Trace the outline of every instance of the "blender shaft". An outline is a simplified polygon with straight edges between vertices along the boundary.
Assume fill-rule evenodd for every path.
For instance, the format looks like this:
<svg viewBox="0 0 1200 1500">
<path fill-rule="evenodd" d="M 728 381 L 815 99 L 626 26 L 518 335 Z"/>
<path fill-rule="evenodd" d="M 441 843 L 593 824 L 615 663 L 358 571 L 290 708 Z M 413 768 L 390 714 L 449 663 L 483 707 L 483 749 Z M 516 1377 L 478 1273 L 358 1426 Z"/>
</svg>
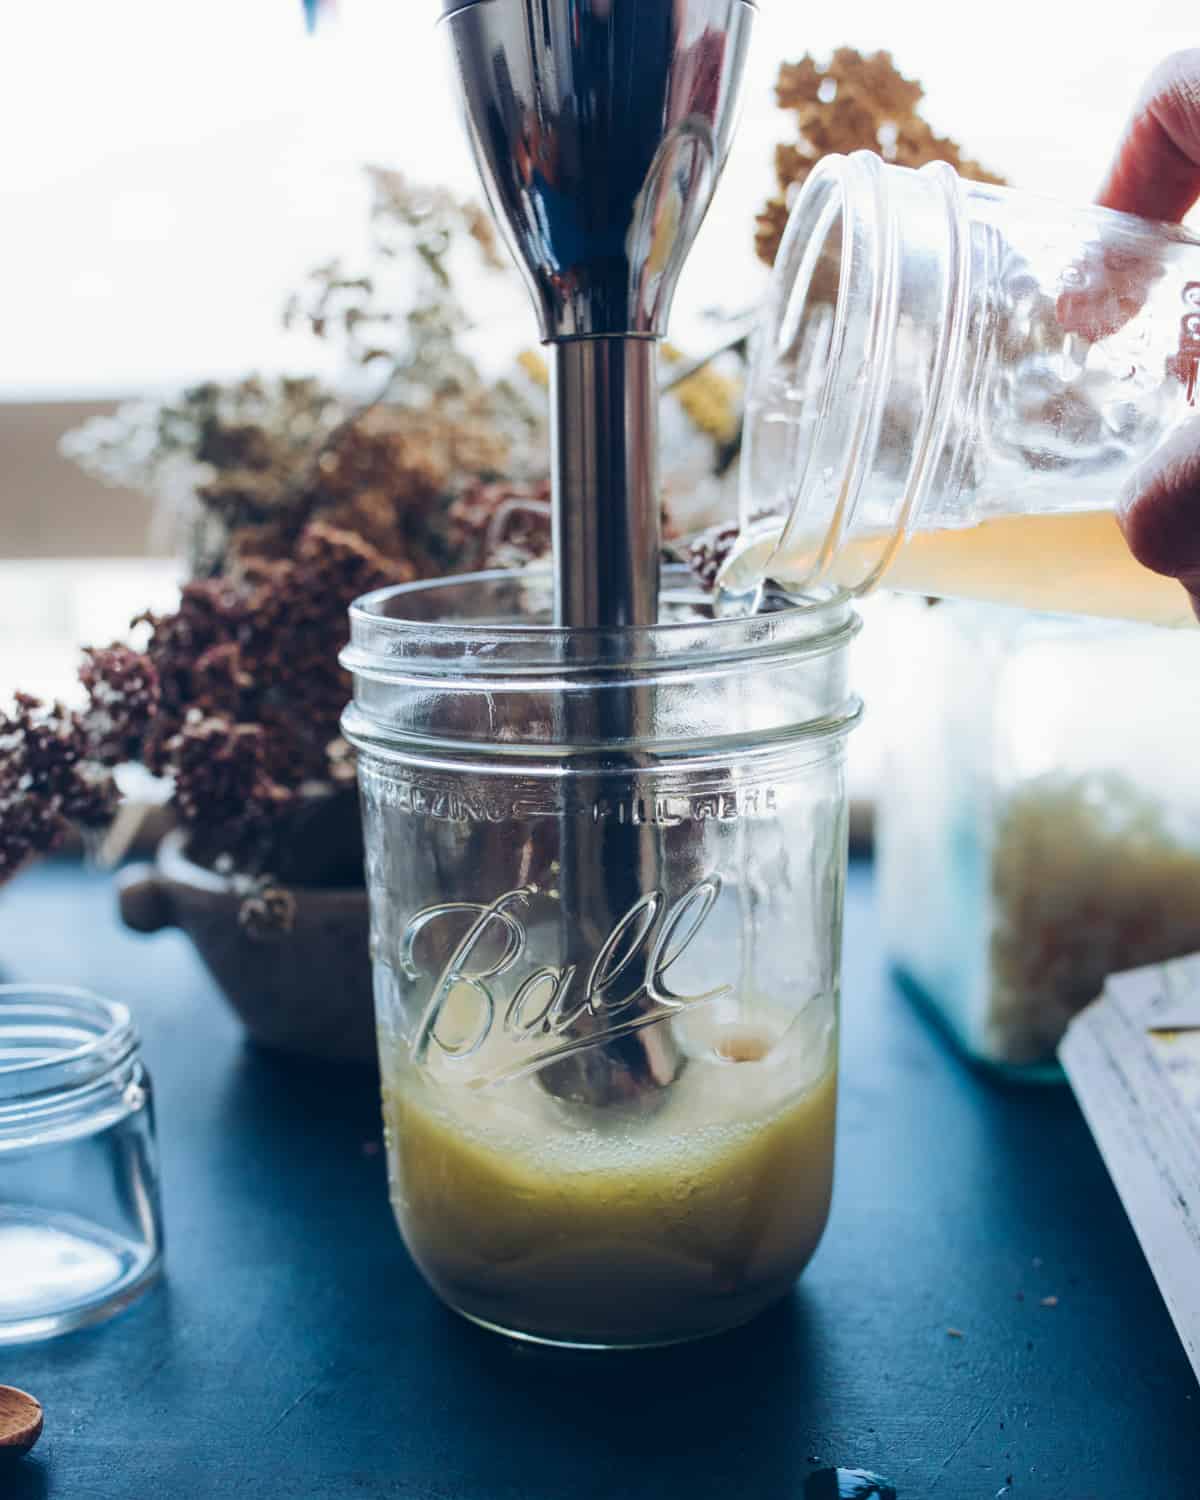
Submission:
<svg viewBox="0 0 1200 1500">
<path fill-rule="evenodd" d="M 490 207 L 530 290 L 543 342 L 552 346 L 551 460 L 556 625 L 580 631 L 657 625 L 660 547 L 655 340 L 663 336 L 678 275 L 707 208 L 732 138 L 745 56 L 755 12 L 754 0 L 441 0 L 470 141 Z M 607 707 L 603 690 L 566 727 L 572 743 L 601 750 L 604 769 L 587 773 L 588 818 L 563 814 L 559 830 L 564 955 L 569 964 L 583 966 L 642 896 L 665 885 L 661 829 L 625 817 L 609 820 L 603 809 L 623 806 L 639 765 L 638 737 L 654 718 L 654 686 L 647 684 L 619 709 Z M 580 1040 L 595 1032 L 597 1043 L 543 1070 L 539 1079 L 557 1097 L 594 1106 L 649 1093 L 672 1079 L 682 1064 L 668 1026 L 652 1024 L 650 996 L 642 994 L 647 1027 L 615 1041 L 602 1036 L 602 1017 L 579 1017 Z M 638 975 L 632 962 L 623 971 L 636 987 Z"/>
<path fill-rule="evenodd" d="M 653 338 L 596 337 L 562 341 L 551 346 L 551 446 L 556 624 L 579 628 L 641 626 L 657 624 L 661 536 L 657 467 L 657 402 L 656 347 Z"/>
</svg>

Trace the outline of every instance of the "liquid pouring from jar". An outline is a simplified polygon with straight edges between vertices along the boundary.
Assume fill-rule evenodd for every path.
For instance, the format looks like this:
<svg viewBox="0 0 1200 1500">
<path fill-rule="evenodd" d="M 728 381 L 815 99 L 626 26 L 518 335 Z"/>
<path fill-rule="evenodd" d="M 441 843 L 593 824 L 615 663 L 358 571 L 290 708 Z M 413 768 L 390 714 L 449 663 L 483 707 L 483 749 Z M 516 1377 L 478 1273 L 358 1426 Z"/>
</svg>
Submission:
<svg viewBox="0 0 1200 1500">
<path fill-rule="evenodd" d="M 579 630 L 652 626 L 659 621 L 660 514 L 656 354 L 680 271 L 709 203 L 732 139 L 744 65 L 756 9 L 755 0 L 442 0 L 443 15 L 469 139 L 491 209 L 531 292 L 550 365 L 554 615 L 556 625 Z M 564 817 L 560 838 L 562 909 L 581 915 L 564 935 L 566 962 L 587 966 L 634 904 L 659 887 L 660 833 L 653 825 L 603 819 L 569 825 Z M 542 1086 L 563 1100 L 590 1106 L 647 1099 L 675 1078 L 684 1063 L 667 1024 L 660 1022 L 577 1050 L 540 1070 Z M 593 698 L 568 728 L 573 743 L 611 746 L 610 766 L 636 770 L 638 734 L 649 719 L 649 705 L 615 712 Z M 586 1011 L 574 1024 L 580 1040 L 600 1024 Z M 606 804 L 605 776 L 595 773 L 593 807 Z M 632 954 L 624 974 L 635 988 L 643 956 Z M 648 1016 L 655 1003 L 645 992 L 638 1002 Z"/>
</svg>

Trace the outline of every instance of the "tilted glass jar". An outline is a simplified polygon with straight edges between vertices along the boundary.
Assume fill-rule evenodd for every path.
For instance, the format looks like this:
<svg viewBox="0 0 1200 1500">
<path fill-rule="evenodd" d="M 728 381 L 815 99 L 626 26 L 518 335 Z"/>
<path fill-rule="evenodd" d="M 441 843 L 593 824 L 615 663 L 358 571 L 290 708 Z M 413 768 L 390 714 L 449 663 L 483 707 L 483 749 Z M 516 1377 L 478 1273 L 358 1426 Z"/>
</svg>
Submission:
<svg viewBox="0 0 1200 1500">
<path fill-rule="evenodd" d="M 858 596 L 879 583 L 904 591 L 1175 625 L 1193 621 L 1178 587 L 1135 564 L 1112 514 L 1123 487 L 1165 435 L 1194 412 L 1200 366 L 1200 241 L 1185 229 L 1095 207 L 1069 207 L 1016 191 L 964 181 L 944 162 L 913 170 L 887 165 L 871 152 L 823 158 L 798 195 L 779 254 L 748 392 L 741 484 L 742 539 L 722 579 L 732 591 L 749 590 L 766 576 L 797 590 L 823 580 Z"/>
<path fill-rule="evenodd" d="M 345 661 L 355 680 L 344 729 L 359 752 L 390 1183 L 398 1224 L 420 1270 L 449 1305 L 477 1322 L 529 1339 L 578 1346 L 650 1345 L 694 1337 L 742 1322 L 785 1293 L 822 1236 L 831 1194 L 841 925 L 847 824 L 842 745 L 860 710 L 845 677 L 856 620 L 844 602 L 719 621 L 677 570 L 668 575 L 661 625 L 650 629 L 568 631 L 551 626 L 548 581 L 533 573 L 482 575 L 383 591 L 356 604 Z"/>
</svg>

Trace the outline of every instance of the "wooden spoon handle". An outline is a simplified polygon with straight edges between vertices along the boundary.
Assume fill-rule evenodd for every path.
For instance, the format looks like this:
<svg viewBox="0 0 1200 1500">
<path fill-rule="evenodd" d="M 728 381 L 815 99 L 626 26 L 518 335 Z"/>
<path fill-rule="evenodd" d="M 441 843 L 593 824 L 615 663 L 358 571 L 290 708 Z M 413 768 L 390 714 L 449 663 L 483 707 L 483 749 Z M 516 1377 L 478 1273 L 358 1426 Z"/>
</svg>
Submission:
<svg viewBox="0 0 1200 1500">
<path fill-rule="evenodd" d="M 43 1429 L 43 1410 L 40 1402 L 25 1392 L 13 1387 L 0 1385 L 0 1456 L 7 1454 L 23 1454 L 29 1451 L 37 1441 Z"/>
</svg>

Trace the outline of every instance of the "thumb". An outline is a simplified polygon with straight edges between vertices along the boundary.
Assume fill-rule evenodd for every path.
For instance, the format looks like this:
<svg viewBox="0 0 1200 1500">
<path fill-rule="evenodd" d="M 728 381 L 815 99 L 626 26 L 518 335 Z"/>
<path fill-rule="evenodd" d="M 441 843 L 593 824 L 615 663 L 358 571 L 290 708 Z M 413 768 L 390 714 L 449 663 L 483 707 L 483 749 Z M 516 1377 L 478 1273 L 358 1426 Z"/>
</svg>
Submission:
<svg viewBox="0 0 1200 1500">
<path fill-rule="evenodd" d="M 1154 69 L 1146 81 L 1097 199 L 1104 206 L 1152 218 L 1175 221 L 1181 219 L 1200 195 L 1200 49 L 1190 49 L 1170 55 Z"/>
<path fill-rule="evenodd" d="M 1174 431 L 1135 471 L 1123 494 L 1116 513 L 1128 546 L 1139 563 L 1158 573 L 1178 579 L 1192 596 L 1193 606 L 1200 618 L 1200 417 L 1194 417 Z"/>
</svg>

